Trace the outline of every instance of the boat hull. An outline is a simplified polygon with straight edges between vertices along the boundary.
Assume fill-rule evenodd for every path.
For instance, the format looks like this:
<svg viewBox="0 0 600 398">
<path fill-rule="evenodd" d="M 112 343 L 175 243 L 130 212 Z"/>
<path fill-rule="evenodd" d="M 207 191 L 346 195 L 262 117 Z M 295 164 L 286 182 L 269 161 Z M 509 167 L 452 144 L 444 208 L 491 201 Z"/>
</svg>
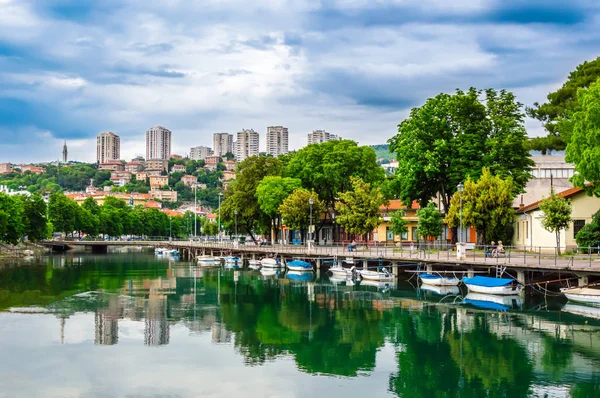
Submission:
<svg viewBox="0 0 600 398">
<path fill-rule="evenodd" d="M 465 283 L 469 291 L 469 292 L 496 295 L 517 295 L 521 292 L 523 287 L 521 285 L 511 286 L 510 285 L 506 286 L 492 286 L 494 287 L 475 285 L 476 284 Z"/>
<path fill-rule="evenodd" d="M 573 293 L 563 292 L 567 298 L 569 300 L 575 302 L 589 304 L 600 305 L 600 296 L 591 295 L 585 294 L 579 294 Z"/>
<path fill-rule="evenodd" d="M 271 258 L 264 258 L 262 259 L 261 260 L 261 264 L 263 268 L 278 268 L 280 267 L 280 263 L 275 259 Z"/>
<path fill-rule="evenodd" d="M 394 280 L 394 276 L 385 273 L 373 271 L 360 270 L 359 272 L 362 278 L 366 280 L 380 282 L 390 282 Z"/>
<path fill-rule="evenodd" d="M 311 266 L 311 268 L 300 266 L 287 266 L 288 270 L 298 272 L 312 272 L 313 270 Z"/>
<path fill-rule="evenodd" d="M 343 277 L 352 276 L 352 271 L 349 269 L 344 268 L 340 267 L 333 267 L 329 269 L 329 272 L 335 277 Z"/>
</svg>

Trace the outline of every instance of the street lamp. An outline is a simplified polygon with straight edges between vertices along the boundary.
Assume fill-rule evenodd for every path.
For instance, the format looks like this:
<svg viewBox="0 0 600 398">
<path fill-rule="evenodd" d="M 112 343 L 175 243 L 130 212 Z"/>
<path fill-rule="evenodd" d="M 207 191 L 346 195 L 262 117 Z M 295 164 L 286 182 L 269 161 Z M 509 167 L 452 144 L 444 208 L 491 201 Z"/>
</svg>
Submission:
<svg viewBox="0 0 600 398">
<path fill-rule="evenodd" d="M 221 239 L 221 221 L 220 223 L 221 217 L 221 213 L 220 208 L 221 202 L 222 192 L 219 192 L 218 197 L 219 202 L 218 211 L 219 212 L 218 217 L 218 236 L 219 242 Z"/>
<path fill-rule="evenodd" d="M 313 229 L 312 212 L 312 208 L 314 201 L 312 195 L 309 199 L 310 215 L 310 241 L 312 241 L 313 237 Z"/>
<path fill-rule="evenodd" d="M 170 221 L 170 232 L 169 239 L 171 242 L 172 238 L 172 218 L 171 216 L 169 217 Z"/>
<path fill-rule="evenodd" d="M 238 210 L 236 209 L 234 210 L 235 218 L 235 242 L 237 246 L 238 240 L 238 235 L 237 222 Z"/>
<path fill-rule="evenodd" d="M 459 242 L 462 243 L 463 233 L 462 233 L 463 228 L 462 213 L 462 193 L 464 190 L 464 185 L 460 182 L 457 187 L 460 197 L 460 206 L 459 211 L 460 223 Z"/>
<path fill-rule="evenodd" d="M 194 184 L 194 238 L 198 237 L 197 236 L 197 184 Z"/>
</svg>

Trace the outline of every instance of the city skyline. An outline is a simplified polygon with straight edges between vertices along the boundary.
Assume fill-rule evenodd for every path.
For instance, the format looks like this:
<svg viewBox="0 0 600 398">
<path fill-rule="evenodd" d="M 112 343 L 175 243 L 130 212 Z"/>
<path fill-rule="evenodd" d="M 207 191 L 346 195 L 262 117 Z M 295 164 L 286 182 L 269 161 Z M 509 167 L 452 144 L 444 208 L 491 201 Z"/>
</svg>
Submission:
<svg viewBox="0 0 600 398">
<path fill-rule="evenodd" d="M 282 8 L 278 2 L 259 1 L 241 6 L 228 2 L 217 2 L 207 6 L 137 2 L 102 2 L 6 0 L 0 3 L 0 15 L 6 16 L 0 30 L 1 91 L 0 96 L 0 162 L 58 161 L 64 141 L 68 143 L 69 159 L 94 162 L 94 139 L 101 131 L 113 131 L 121 137 L 122 158 L 144 155 L 144 130 L 159 123 L 174 132 L 173 152 L 183 154 L 196 145 L 211 146 L 213 132 L 237 132 L 241 127 L 254 129 L 263 135 L 269 125 L 283 125 L 289 129 L 289 150 L 305 146 L 307 133 L 319 128 L 366 145 L 381 144 L 393 135 L 412 107 L 418 106 L 439 93 L 472 87 L 511 90 L 525 106 L 544 101 L 547 93 L 559 87 L 579 63 L 596 58 L 600 33 L 594 25 L 600 10 L 593 1 L 578 0 L 564 4 L 537 1 L 439 2 L 431 9 L 416 1 L 291 2 Z M 543 135 L 539 121 L 526 121 L 530 136 Z"/>
</svg>

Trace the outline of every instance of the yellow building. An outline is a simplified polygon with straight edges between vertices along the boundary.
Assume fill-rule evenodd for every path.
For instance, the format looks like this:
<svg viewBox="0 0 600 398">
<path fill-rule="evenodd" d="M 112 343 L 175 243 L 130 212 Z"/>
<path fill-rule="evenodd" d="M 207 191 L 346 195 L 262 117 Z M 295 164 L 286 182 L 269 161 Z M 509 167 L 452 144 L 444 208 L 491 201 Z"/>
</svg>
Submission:
<svg viewBox="0 0 600 398">
<path fill-rule="evenodd" d="M 153 187 L 162 187 L 169 184 L 169 177 L 167 176 L 150 176 L 150 186 Z"/>
<path fill-rule="evenodd" d="M 517 212 L 514 225 L 513 245 L 520 248 L 524 247 L 531 248 L 545 252 L 553 252 L 556 245 L 556 239 L 555 234 L 544 229 L 541 224 L 541 218 L 544 214 L 539 208 L 540 200 L 527 206 L 521 207 Z M 589 196 L 580 188 L 571 188 L 556 194 L 560 197 L 566 198 L 571 201 L 572 212 L 571 217 L 573 220 L 569 228 L 560 232 L 560 238 L 561 250 L 576 248 L 577 244 L 575 240 L 575 236 L 583 226 L 592 221 L 592 215 L 600 209 L 600 198 L 593 196 Z"/>
<path fill-rule="evenodd" d="M 416 213 L 419 208 L 419 205 L 415 200 L 411 207 L 407 207 L 399 200 L 390 200 L 389 204 L 380 206 L 380 213 L 383 221 L 381 223 L 373 233 L 373 240 L 377 242 L 387 243 L 400 242 L 416 242 L 418 238 L 417 234 L 418 218 Z M 408 232 L 402 235 L 395 235 L 391 230 L 391 215 L 397 211 L 404 211 L 404 219 L 407 220 L 407 224 Z"/>
</svg>

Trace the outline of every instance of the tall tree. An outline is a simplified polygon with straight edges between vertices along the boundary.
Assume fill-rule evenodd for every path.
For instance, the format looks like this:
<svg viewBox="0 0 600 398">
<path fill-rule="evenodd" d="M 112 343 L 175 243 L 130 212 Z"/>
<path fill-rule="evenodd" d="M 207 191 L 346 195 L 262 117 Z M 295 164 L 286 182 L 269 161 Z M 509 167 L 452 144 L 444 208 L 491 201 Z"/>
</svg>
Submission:
<svg viewBox="0 0 600 398">
<path fill-rule="evenodd" d="M 38 194 L 32 194 L 34 195 L 20 197 L 23 209 L 23 215 L 24 233 L 30 241 L 36 242 L 44 239 L 48 237 L 47 218 L 46 214 L 47 210 L 47 206 L 42 197 Z"/>
<path fill-rule="evenodd" d="M 557 252 L 560 256 L 560 232 L 568 228 L 572 220 L 571 217 L 571 205 L 569 200 L 558 196 L 552 188 L 550 197 L 546 198 L 540 203 L 539 207 L 543 214 L 541 221 L 542 227 L 548 231 L 555 233 Z"/>
<path fill-rule="evenodd" d="M 321 215 L 325 213 L 326 207 L 323 201 L 319 197 L 316 192 L 311 192 L 302 188 L 300 188 L 295 190 L 285 199 L 280 207 L 280 210 L 284 224 L 291 229 L 300 229 L 304 230 L 309 226 L 310 220 L 310 206 L 309 199 L 313 199 L 312 211 L 313 215 L 313 224 L 320 218 Z"/>
<path fill-rule="evenodd" d="M 225 194 L 225 199 L 221 205 L 221 219 L 223 223 L 234 223 L 236 218 L 235 211 L 238 210 L 237 222 L 239 231 L 244 231 L 255 241 L 254 230 L 264 230 L 269 224 L 270 217 L 262 211 L 256 197 L 257 188 L 262 179 L 268 176 L 277 176 L 282 174 L 282 168 L 281 163 L 277 158 L 260 156 L 253 156 L 246 159 L 239 164 L 236 176 L 236 180 L 231 183 Z"/>
<path fill-rule="evenodd" d="M 77 229 L 77 214 L 79 210 L 79 207 L 75 201 L 65 196 L 64 194 L 58 192 L 51 195 L 49 199 L 48 208 L 49 217 L 55 231 L 63 232 L 65 236 Z"/>
<path fill-rule="evenodd" d="M 584 89 L 589 87 L 600 78 L 600 56 L 592 61 L 587 61 L 577 66 L 575 70 L 570 73 L 568 78 L 561 88 L 548 94 L 546 103 L 540 104 L 536 102 L 533 107 L 527 109 L 527 113 L 532 117 L 541 121 L 548 133 L 548 137 L 558 137 L 560 141 L 552 140 L 545 142 L 553 146 L 549 149 L 563 149 L 570 140 L 573 127 L 571 118 L 571 114 L 579 110 L 579 102 L 577 96 L 577 91 L 582 88 Z"/>
<path fill-rule="evenodd" d="M 26 230 L 23 221 L 23 206 L 21 202 L 18 198 L 1 193 L 0 194 L 0 241 L 12 244 L 17 244 L 22 238 Z"/>
<path fill-rule="evenodd" d="M 573 132 L 569 143 L 566 149 L 566 161 L 575 164 L 575 174 L 572 179 L 573 183 L 583 189 L 589 194 L 594 194 L 600 197 L 600 163 L 598 162 L 600 151 L 600 111 L 600 79 L 588 88 L 579 90 L 577 95 L 578 107 L 578 111 L 572 115 L 573 127 Z"/>
<path fill-rule="evenodd" d="M 271 225 L 275 232 L 276 237 L 281 224 L 281 219 L 279 209 L 284 200 L 296 189 L 301 188 L 301 180 L 287 177 L 285 178 L 278 176 L 267 176 L 261 180 L 257 187 L 256 194 L 260 209 L 269 216 L 272 221 Z"/>
<path fill-rule="evenodd" d="M 352 190 L 339 193 L 339 199 L 336 204 L 336 208 L 338 215 L 335 222 L 342 226 L 346 232 L 363 235 L 371 232 L 376 229 L 380 222 L 380 213 L 379 208 L 385 201 L 380 188 L 372 188 L 370 184 L 357 177 L 351 177 Z"/>
<path fill-rule="evenodd" d="M 434 204 L 430 202 L 426 207 L 423 207 L 417 210 L 418 222 L 418 227 L 417 231 L 419 236 L 425 239 L 432 237 L 436 238 L 440 236 L 443 230 L 443 220 L 440 211 L 436 208 Z"/>
<path fill-rule="evenodd" d="M 472 225 L 478 233 L 479 244 L 484 244 L 491 240 L 501 240 L 510 241 L 506 235 L 497 235 L 513 223 L 515 213 L 513 207 L 513 195 L 514 189 L 511 177 L 504 179 L 498 176 L 494 176 L 488 168 L 484 168 L 481 177 L 476 181 L 469 179 L 465 182 L 462 197 L 462 214 L 464 226 Z M 456 193 L 452 198 L 450 209 L 445 219 L 449 226 L 454 227 L 460 225 L 460 194 Z"/>
<path fill-rule="evenodd" d="M 530 171 L 533 163 L 525 147 L 526 135 L 522 105 L 516 101 L 513 94 L 504 90 L 499 92 L 489 89 L 482 92 L 471 88 L 467 93 L 459 90 L 453 95 L 444 94 L 428 99 L 422 107 L 413 109 L 409 117 L 398 126 L 398 134 L 389 140 L 390 150 L 395 152 L 399 165 L 396 174 L 399 198 L 408 204 L 417 199 L 422 207 L 433 197 L 439 195 L 445 212 L 449 209 L 450 201 L 456 190 L 457 185 L 468 177 L 476 180 L 480 175 L 483 167 L 489 167 L 495 174 L 503 177 L 512 176 L 514 183 L 515 194 L 522 191 L 531 175 Z M 485 93 L 485 99 L 479 99 Z"/>
<path fill-rule="evenodd" d="M 392 212 L 390 223 L 391 221 L 391 231 L 397 236 L 401 236 L 408 232 L 408 222 L 405 217 L 405 213 L 403 210 L 399 210 L 393 213 Z"/>
<path fill-rule="evenodd" d="M 379 185 L 385 178 L 384 170 L 377 165 L 375 152 L 372 148 L 365 146 L 359 146 L 356 142 L 349 140 L 333 140 L 324 143 L 308 145 L 300 150 L 289 159 L 285 171 L 286 176 L 298 178 L 302 181 L 302 186 L 307 189 L 315 191 L 325 203 L 327 207 L 335 210 L 336 198 L 340 192 L 342 193 L 350 190 L 352 186 L 351 177 L 358 177 L 368 184 Z"/>
</svg>

